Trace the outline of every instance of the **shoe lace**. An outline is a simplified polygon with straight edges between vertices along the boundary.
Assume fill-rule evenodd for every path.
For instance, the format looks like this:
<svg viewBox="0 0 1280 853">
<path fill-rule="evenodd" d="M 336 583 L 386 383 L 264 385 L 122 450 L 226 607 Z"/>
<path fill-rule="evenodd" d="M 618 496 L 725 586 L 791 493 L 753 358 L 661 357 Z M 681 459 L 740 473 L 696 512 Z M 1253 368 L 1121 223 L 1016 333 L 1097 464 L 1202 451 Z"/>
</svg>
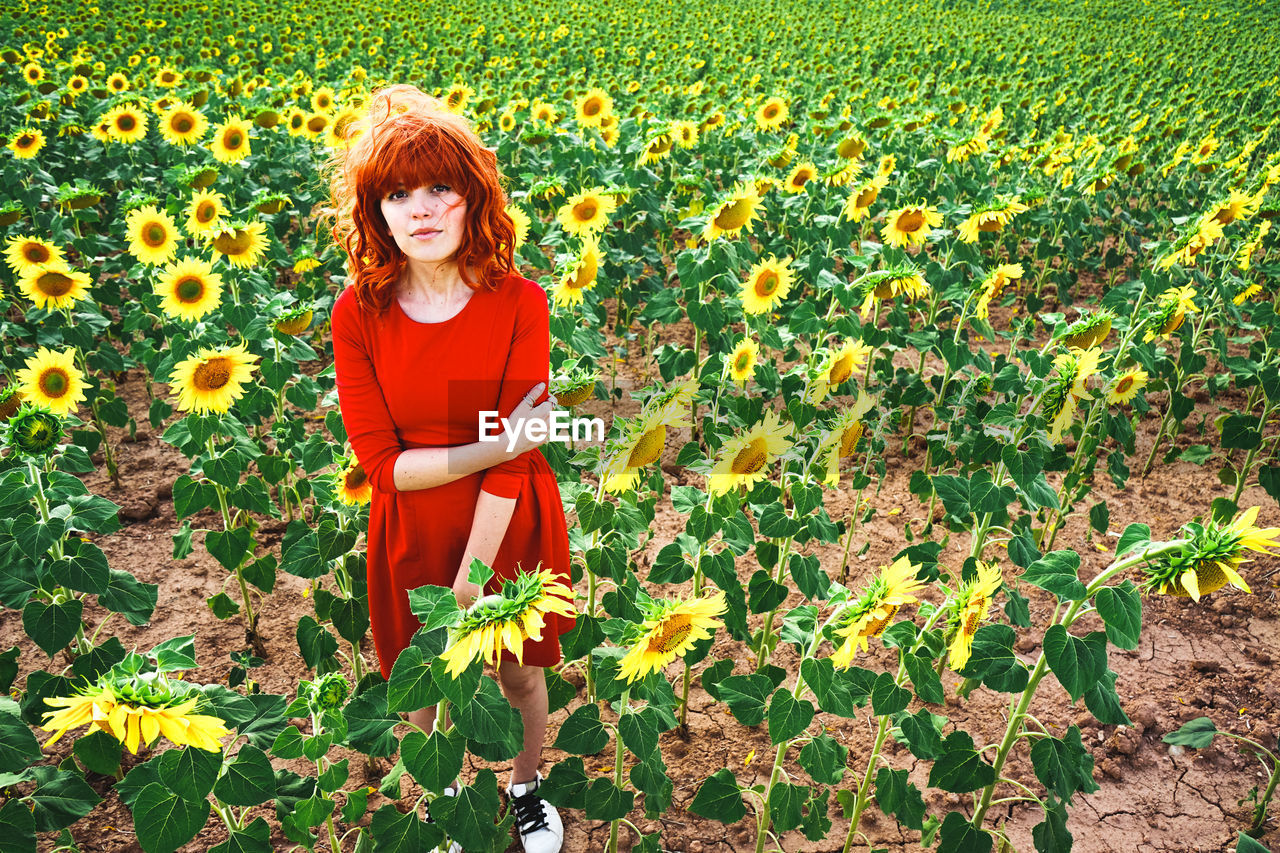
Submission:
<svg viewBox="0 0 1280 853">
<path fill-rule="evenodd" d="M 526 835 L 541 829 L 549 829 L 542 799 L 534 792 L 529 792 L 511 799 L 514 810 L 517 825 L 521 834 Z"/>
</svg>

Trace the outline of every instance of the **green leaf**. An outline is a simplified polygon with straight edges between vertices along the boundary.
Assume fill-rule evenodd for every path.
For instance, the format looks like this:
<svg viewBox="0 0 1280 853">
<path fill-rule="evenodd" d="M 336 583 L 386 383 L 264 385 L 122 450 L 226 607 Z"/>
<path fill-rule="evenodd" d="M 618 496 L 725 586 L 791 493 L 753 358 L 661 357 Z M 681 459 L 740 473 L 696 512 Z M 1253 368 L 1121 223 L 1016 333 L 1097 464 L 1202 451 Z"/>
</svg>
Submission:
<svg viewBox="0 0 1280 853">
<path fill-rule="evenodd" d="M 742 724 L 748 726 L 758 725 L 764 720 L 766 701 L 774 689 L 774 684 L 767 676 L 757 673 L 747 675 L 726 677 L 719 682 L 717 688 L 723 701 L 727 704 L 734 717 Z"/>
<path fill-rule="evenodd" d="M 19 708 L 16 702 L 6 696 L 0 696 L 0 773 L 19 773 L 42 756 L 40 745 L 29 727 L 22 721 Z"/>
<path fill-rule="evenodd" d="M 370 833 L 374 840 L 374 853 L 420 853 L 425 850 L 430 850 L 444 838 L 441 827 L 427 824 L 419 819 L 415 810 L 403 815 L 390 803 L 383 806 L 375 812 L 371 820 Z"/>
<path fill-rule="evenodd" d="M 191 840 L 205 824 L 211 811 L 208 801 L 191 802 L 167 790 L 162 784 L 152 782 L 146 785 L 138 794 L 132 806 L 133 821 L 138 840 L 145 853 L 171 853 Z"/>
<path fill-rule="evenodd" d="M 589 492 L 582 492 L 575 502 L 579 523 L 584 534 L 588 534 L 606 528 L 612 521 L 615 510 L 614 505 L 608 501 L 602 502 L 595 501 Z"/>
<path fill-rule="evenodd" d="M 746 815 L 746 809 L 736 779 L 730 770 L 723 768 L 718 770 L 702 783 L 688 809 L 691 813 L 727 824 L 735 823 Z"/>
<path fill-rule="evenodd" d="M 336 653 L 338 649 L 337 640 L 310 615 L 304 615 L 299 619 L 296 629 L 296 638 L 304 661 L 309 669 L 316 669 L 323 661 Z"/>
<path fill-rule="evenodd" d="M 233 760 L 228 764 L 212 790 L 218 799 L 229 805 L 246 807 L 259 805 L 271 799 L 275 794 L 274 772 L 271 762 L 264 751 L 250 744 L 243 744 Z M 286 730 L 298 733 L 296 728 L 290 727 Z"/>
<path fill-rule="evenodd" d="M 291 811 L 294 818 L 300 826 L 309 827 L 317 826 L 325 822 L 335 809 L 334 801 L 318 793 L 307 798 L 299 800 L 293 804 Z"/>
<path fill-rule="evenodd" d="M 635 793 L 619 789 L 609 778 L 601 777 L 591 782 L 584 793 L 584 813 L 588 820 L 610 821 L 623 818 L 633 809 Z"/>
<path fill-rule="evenodd" d="M 349 728 L 344 743 L 371 756 L 387 756 L 393 754 L 399 745 L 391 730 L 401 719 L 388 709 L 386 684 L 379 684 L 358 694 L 348 703 L 343 712 Z"/>
<path fill-rule="evenodd" d="M 582 759 L 578 757 L 570 757 L 553 766 L 548 776 L 540 786 L 538 792 L 546 801 L 561 808 L 572 809 L 582 809 L 585 793 L 589 782 Z"/>
<path fill-rule="evenodd" d="M 1144 546 L 1150 542 L 1150 529 L 1148 525 L 1140 523 L 1134 523 L 1127 526 L 1119 538 L 1116 549 L 1116 555 L 1117 559 L 1140 547 Z"/>
<path fill-rule="evenodd" d="M 599 705 L 589 704 L 578 707 L 561 725 L 554 747 L 572 754 L 587 755 L 598 753 L 608 745 L 610 735 L 601 721 Z"/>
<path fill-rule="evenodd" d="M 1238 414 L 1232 414 L 1223 422 L 1221 434 L 1221 445 L 1224 450 L 1250 450 L 1260 447 L 1262 442 L 1262 434 L 1259 428 L 1259 418 Z"/>
<path fill-rule="evenodd" d="M 802 822 L 802 832 L 807 839 L 815 842 L 823 840 L 831 830 L 833 823 L 827 816 L 829 795 L 827 788 L 818 788 L 807 803 L 807 811 Z"/>
<path fill-rule="evenodd" d="M 926 806 L 918 788 L 908 781 L 908 770 L 896 770 L 883 767 L 878 770 L 875 780 L 875 798 L 882 812 L 893 817 L 904 827 L 918 831 L 922 829 Z"/>
<path fill-rule="evenodd" d="M 50 572 L 57 583 L 75 591 L 89 594 L 100 595 L 108 590 L 110 579 L 110 569 L 106 556 L 97 545 L 72 538 L 65 543 L 66 555 L 61 559 L 53 561 L 50 565 Z"/>
<path fill-rule="evenodd" d="M 769 573 L 763 569 L 758 569 L 751 577 L 748 584 L 749 609 L 752 614 L 759 614 L 774 610 L 786 599 L 788 592 L 787 587 L 773 580 Z"/>
<path fill-rule="evenodd" d="M 871 691 L 871 699 L 874 715 L 879 716 L 885 716 L 895 714 L 905 709 L 910 703 L 912 696 L 911 691 L 896 685 L 894 677 L 887 672 L 881 672 L 877 677 Z"/>
<path fill-rule="evenodd" d="M 429 630 L 453 625 L 462 611 L 452 590 L 446 587 L 427 585 L 409 591 L 410 610 L 419 618 L 424 629 Z"/>
<path fill-rule="evenodd" d="M 1136 649 L 1138 646 L 1142 622 L 1142 606 L 1139 591 L 1130 580 L 1126 580 L 1118 587 L 1105 587 L 1097 592 L 1095 602 L 1099 615 L 1103 620 L 1107 637 L 1113 645 L 1123 649 Z"/>
<path fill-rule="evenodd" d="M 821 785 L 837 785 L 844 777 L 849 749 L 824 733 L 812 740 L 801 749 L 798 758 L 798 763 L 809 775 L 813 781 Z"/>
<path fill-rule="evenodd" d="M 922 709 L 913 715 L 904 715 L 899 719 L 898 724 L 910 752 L 919 759 L 932 760 L 942 753 L 942 742 L 941 728 L 946 722 L 946 718 L 937 716 L 926 709 Z"/>
<path fill-rule="evenodd" d="M 362 787 L 346 793 L 346 802 L 340 811 L 342 822 L 349 824 L 355 824 L 360 822 L 368 807 L 368 797 L 371 792 L 369 787 Z"/>
<path fill-rule="evenodd" d="M 99 604 L 108 609 L 123 614 L 132 625 L 143 626 L 149 621 L 158 601 L 158 584 L 141 583 L 128 572 L 112 569 L 107 593 L 99 596 Z"/>
<path fill-rule="evenodd" d="M 0 853 L 30 853 L 37 850 L 37 842 L 34 816 L 23 801 L 17 797 L 11 797 L 0 808 Z"/>
<path fill-rule="evenodd" d="M 222 765 L 222 752 L 212 752 L 192 747 L 169 749 L 160 754 L 155 765 L 160 781 L 173 793 L 193 803 L 204 801 L 212 789 Z"/>
<path fill-rule="evenodd" d="M 1086 597 L 1086 587 L 1078 578 L 1080 563 L 1080 555 L 1074 551 L 1058 550 L 1046 555 L 1029 566 L 1021 576 L 1021 580 L 1032 585 L 1053 593 L 1059 600 L 1074 601 Z"/>
<path fill-rule="evenodd" d="M 223 592 L 220 592 L 215 595 L 207 599 L 206 602 L 215 617 L 221 620 L 227 619 L 236 614 L 240 611 L 240 605 Z"/>
<path fill-rule="evenodd" d="M 271 831 L 269 825 L 264 818 L 258 817 L 242 830 L 232 832 L 226 841 L 212 848 L 209 853 L 271 853 L 272 848 L 270 842 Z"/>
<path fill-rule="evenodd" d="M 152 649 L 146 656 L 155 661 L 157 670 L 162 673 L 166 673 L 192 669 L 196 667 L 194 644 L 194 634 L 163 641 Z"/>
<path fill-rule="evenodd" d="M 640 713 L 630 711 L 624 713 L 619 721 L 619 732 L 625 746 L 629 750 L 642 761 L 648 760 L 657 750 L 659 735 L 656 727 L 649 717 Z"/>
<path fill-rule="evenodd" d="M 966 816 L 958 812 L 948 812 L 941 825 L 938 853 L 988 853 L 992 850 L 993 842 L 991 836 L 984 831 L 972 826 Z"/>
<path fill-rule="evenodd" d="M 1269 853 L 1268 849 L 1258 841 L 1250 837 L 1243 832 L 1239 832 L 1235 853 Z"/>
<path fill-rule="evenodd" d="M 1083 746 L 1079 727 L 1071 725 L 1061 740 L 1050 736 L 1037 739 L 1031 749 L 1032 763 L 1037 779 L 1060 799 L 1070 803 L 1072 795 L 1077 791 L 1091 793 L 1098 790 L 1098 786 L 1092 779 L 1093 757 Z"/>
<path fill-rule="evenodd" d="M 1125 713 L 1120 704 L 1119 697 L 1114 687 L 1117 677 L 1116 673 L 1108 669 L 1101 680 L 1085 693 L 1084 700 L 1089 712 L 1101 723 L 1108 725 L 1132 726 L 1132 722 Z"/>
<path fill-rule="evenodd" d="M 804 732 L 812 721 L 815 713 L 813 705 L 806 699 L 796 699 L 789 689 L 783 688 L 775 692 L 770 702 L 768 714 L 770 740 L 775 745 L 786 742 Z"/>
<path fill-rule="evenodd" d="M 1189 721 L 1177 730 L 1163 737 L 1163 742 L 1173 745 L 1179 745 L 1197 749 L 1207 748 L 1212 742 L 1214 737 L 1218 732 L 1215 725 L 1209 717 L 1200 717 Z"/>
<path fill-rule="evenodd" d="M 444 696 L 433 675 L 431 666 L 423 650 L 412 644 L 400 652 L 394 663 L 387 687 L 387 706 L 391 712 L 413 711 L 434 705 Z"/>
<path fill-rule="evenodd" d="M 480 688 L 471 702 L 455 707 L 455 723 L 461 733 L 471 741 L 503 747 L 509 754 L 508 759 L 518 754 L 523 744 L 523 724 L 519 713 L 512 708 L 492 678 L 485 676 L 480 679 Z"/>
<path fill-rule="evenodd" d="M 980 754 L 975 750 L 972 739 L 968 733 L 954 730 L 941 744 L 942 753 L 931 768 L 928 780 L 928 785 L 953 793 L 963 793 L 985 787 L 995 780 L 994 768 L 982 760 Z"/>
<path fill-rule="evenodd" d="M 432 815 L 444 828 L 451 838 L 455 840 L 466 850 L 484 850 L 490 847 L 499 830 L 493 821 L 498 812 L 499 798 L 496 775 L 486 767 L 478 772 L 474 784 L 460 789 L 455 797 L 440 797 L 432 802 Z"/>
<path fill-rule="evenodd" d="M 1038 853 L 1070 853 L 1073 845 L 1073 837 L 1066 827 L 1068 815 L 1064 804 L 1050 797 L 1045 812 L 1045 819 L 1032 829 L 1033 842 Z"/>
<path fill-rule="evenodd" d="M 1052 626 L 1046 631 L 1043 645 L 1045 658 L 1054 674 L 1074 702 L 1101 679 L 1106 670 L 1106 635 L 1102 632 L 1092 632 L 1083 639 L 1070 634 L 1061 624 Z"/>
<path fill-rule="evenodd" d="M 51 659 L 75 637 L 81 622 L 83 604 L 80 600 L 72 598 L 55 604 L 51 604 L 37 599 L 29 601 L 23 609 L 22 618 L 23 627 L 27 634 Z"/>
<path fill-rule="evenodd" d="M 81 736 L 76 740 L 73 749 L 76 756 L 88 770 L 106 775 L 116 775 L 120 768 L 123 748 L 119 741 L 105 731 L 97 730 L 89 734 Z"/>
<path fill-rule="evenodd" d="M 318 776 L 317 783 L 322 791 L 328 794 L 338 791 L 347 781 L 349 774 L 349 759 L 344 758 L 339 761 L 334 762 Z"/>
<path fill-rule="evenodd" d="M 809 787 L 777 781 L 769 791 L 769 810 L 774 832 L 783 832 L 799 827 L 802 821 L 804 804 L 808 800 L 810 792 Z"/>
<path fill-rule="evenodd" d="M 1110 518 L 1110 513 L 1108 504 L 1104 501 L 1100 501 L 1092 506 L 1089 511 L 1090 525 L 1092 529 L 1100 535 L 1105 535 L 1108 529 Z"/>
<path fill-rule="evenodd" d="M 301 758 L 303 754 L 304 737 L 298 729 L 288 724 L 276 737 L 271 747 L 272 754 L 281 759 L 290 760 Z"/>
<path fill-rule="evenodd" d="M 436 792 L 453 785 L 463 766 L 465 747 L 462 736 L 452 728 L 448 734 L 438 730 L 427 736 L 417 731 L 412 731 L 404 737 L 401 743 L 401 756 L 407 770 L 425 790 Z"/>
<path fill-rule="evenodd" d="M 903 661 L 917 696 L 921 701 L 930 704 L 942 704 L 945 700 L 945 694 L 940 677 L 929 659 L 918 655 L 908 653 L 903 651 Z"/>
</svg>

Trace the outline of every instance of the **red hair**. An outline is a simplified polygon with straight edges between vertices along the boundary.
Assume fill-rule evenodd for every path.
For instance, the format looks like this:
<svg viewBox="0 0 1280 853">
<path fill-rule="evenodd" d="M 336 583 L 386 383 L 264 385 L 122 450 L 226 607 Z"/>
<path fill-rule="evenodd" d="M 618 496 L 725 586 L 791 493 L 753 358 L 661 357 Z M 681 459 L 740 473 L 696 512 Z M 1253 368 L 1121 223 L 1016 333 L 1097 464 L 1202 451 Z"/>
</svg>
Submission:
<svg viewBox="0 0 1280 853">
<path fill-rule="evenodd" d="M 441 102 L 408 85 L 395 85 L 372 94 L 366 114 L 345 128 L 345 147 L 338 148 L 328 166 L 333 207 L 333 237 L 345 249 L 358 303 L 379 313 L 389 308 L 395 286 L 408 261 L 389 234 L 380 203 L 388 193 L 401 186 L 411 189 L 443 182 L 461 195 L 467 204 L 464 234 L 455 260 L 463 280 L 469 287 L 495 289 L 501 278 L 513 271 L 514 224 L 505 210 L 506 201 L 495 154 L 485 147 L 464 118 L 448 111 Z M 471 281 L 472 272 L 478 273 L 479 281 Z"/>
</svg>

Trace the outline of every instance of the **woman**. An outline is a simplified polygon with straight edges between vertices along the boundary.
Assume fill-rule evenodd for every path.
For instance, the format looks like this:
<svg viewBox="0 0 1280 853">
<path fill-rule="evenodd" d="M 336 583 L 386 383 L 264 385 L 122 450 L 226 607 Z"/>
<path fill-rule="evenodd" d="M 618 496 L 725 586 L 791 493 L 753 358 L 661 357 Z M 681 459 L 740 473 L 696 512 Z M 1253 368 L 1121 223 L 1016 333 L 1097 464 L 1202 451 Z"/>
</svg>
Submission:
<svg viewBox="0 0 1280 853">
<path fill-rule="evenodd" d="M 549 371 L 549 319 L 546 295 L 538 285 L 514 274 L 514 228 L 506 212 L 496 160 L 462 119 L 413 87 L 400 85 L 375 93 L 366 117 L 350 126 L 347 148 L 335 155 L 332 184 L 336 212 L 335 237 L 346 249 L 352 283 L 339 295 L 332 316 L 336 376 L 342 417 L 355 453 L 374 486 L 367 539 L 369 603 L 373 638 L 384 678 L 420 624 L 409 608 L 407 590 L 429 584 L 451 587 L 460 605 L 470 607 L 484 592 L 467 578 L 474 557 L 495 569 L 487 592 L 497 592 L 517 568 L 551 567 L 568 586 L 569 551 L 565 517 L 555 477 L 527 430 L 517 430 L 511 450 L 505 433 L 496 441 L 479 441 L 481 413 L 495 411 L 512 422 L 549 421 L 554 400 L 545 394 Z M 524 749 L 514 760 L 510 787 L 522 841 L 527 853 L 556 853 L 564 836 L 557 811 L 538 796 L 540 751 L 546 736 L 548 707 L 543 668 L 560 662 L 559 637 L 573 622 L 551 614 L 540 642 L 525 642 L 522 666 L 505 654 L 497 673 L 506 697 L 523 716 Z M 411 722 L 430 732 L 434 708 L 408 714 Z"/>
</svg>

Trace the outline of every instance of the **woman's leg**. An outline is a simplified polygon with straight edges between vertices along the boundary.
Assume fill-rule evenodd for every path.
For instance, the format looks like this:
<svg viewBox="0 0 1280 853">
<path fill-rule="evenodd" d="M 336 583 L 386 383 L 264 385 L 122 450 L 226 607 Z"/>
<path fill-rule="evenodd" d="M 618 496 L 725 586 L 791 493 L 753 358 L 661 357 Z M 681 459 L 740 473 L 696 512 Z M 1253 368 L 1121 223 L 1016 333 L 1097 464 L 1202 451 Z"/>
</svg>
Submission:
<svg viewBox="0 0 1280 853">
<path fill-rule="evenodd" d="M 429 737 L 432 732 L 433 726 L 435 721 L 437 708 L 436 705 L 416 711 L 407 713 L 408 721 L 422 729 Z M 444 723 L 447 724 L 447 717 Z"/>
<path fill-rule="evenodd" d="M 514 661 L 500 661 L 498 669 L 499 680 L 506 698 L 521 715 L 524 728 L 523 751 L 514 759 L 511 780 L 513 785 L 531 782 L 535 779 L 539 767 L 542 747 L 545 739 L 548 720 L 548 700 L 543 667 L 534 666 L 521 666 Z"/>
</svg>

